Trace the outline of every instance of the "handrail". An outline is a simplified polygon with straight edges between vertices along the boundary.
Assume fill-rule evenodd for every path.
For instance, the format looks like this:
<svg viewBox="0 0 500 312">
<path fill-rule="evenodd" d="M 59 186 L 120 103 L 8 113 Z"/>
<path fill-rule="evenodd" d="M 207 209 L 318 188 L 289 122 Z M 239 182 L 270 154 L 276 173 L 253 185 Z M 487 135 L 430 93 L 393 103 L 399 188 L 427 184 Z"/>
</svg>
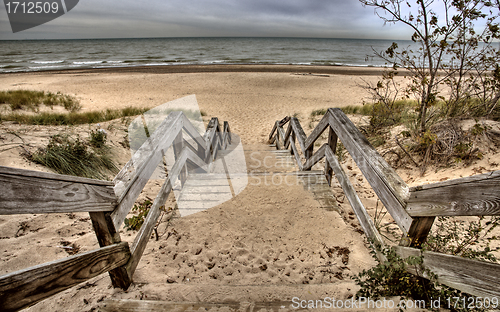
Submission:
<svg viewBox="0 0 500 312">
<path fill-rule="evenodd" d="M 117 198 L 113 190 L 114 184 L 111 182 L 43 172 L 6 167 L 0 166 L 0 183 L 4 185 L 0 199 L 0 215 L 21 214 L 54 213 L 81 212 L 113 211 L 117 203 Z"/>
<path fill-rule="evenodd" d="M 15 272 L 4 275 L 0 277 L 0 311 L 16 311 L 30 306 L 68 288 L 81 283 L 89 279 L 123 265 L 130 259 L 130 252 L 127 242 L 123 242 L 95 250 L 39 265 Z"/>
<path fill-rule="evenodd" d="M 224 122 L 222 133 L 217 118 L 212 118 L 204 135 L 200 135 L 196 129 L 182 112 L 172 112 L 165 118 L 152 135 L 148 138 L 111 182 L 4 167 L 0 167 L 0 184 L 7 191 L 0 193 L 0 214 L 71 212 L 89 212 L 100 247 L 93 251 L 0 276 L 0 311 L 16 311 L 34 304 L 61 291 L 105 272 L 109 272 L 113 286 L 127 289 L 160 214 L 160 207 L 164 205 L 175 181 L 179 178 L 183 184 L 189 172 L 188 165 L 206 170 L 215 158 L 219 149 L 225 149 L 231 142 L 231 135 L 228 122 Z M 121 241 L 118 229 L 165 153 L 172 146 L 174 146 L 176 159 L 130 249 L 128 243 Z M 186 141 L 182 136 L 184 130 L 196 143 L 197 149 Z"/>
<path fill-rule="evenodd" d="M 382 262 L 385 258 L 381 251 L 384 246 L 384 242 L 335 155 L 337 140 L 341 141 L 361 171 L 404 234 L 397 251 L 401 257 L 423 255 L 424 267 L 437 274 L 439 282 L 476 296 L 500 296 L 500 264 L 465 259 L 460 257 L 430 252 L 423 252 L 418 249 L 405 246 L 420 246 L 425 240 L 436 216 L 491 215 L 500 215 L 500 171 L 410 188 L 387 163 L 340 109 L 330 107 L 311 134 L 307 138 L 297 118 L 290 118 L 290 124 L 285 133 L 277 120 L 274 125 L 269 137 L 269 144 L 275 143 L 277 149 L 281 149 L 281 145 L 295 157 L 300 170 L 309 170 L 322 159 L 326 157 L 324 174 L 330 184 L 333 171 L 352 207 L 369 241 L 375 248 L 378 257 Z M 324 144 L 313 154 L 314 144 L 326 129 L 330 129 L 328 143 Z M 296 137 L 305 159 L 303 163 L 299 154 L 295 142 Z"/>
</svg>

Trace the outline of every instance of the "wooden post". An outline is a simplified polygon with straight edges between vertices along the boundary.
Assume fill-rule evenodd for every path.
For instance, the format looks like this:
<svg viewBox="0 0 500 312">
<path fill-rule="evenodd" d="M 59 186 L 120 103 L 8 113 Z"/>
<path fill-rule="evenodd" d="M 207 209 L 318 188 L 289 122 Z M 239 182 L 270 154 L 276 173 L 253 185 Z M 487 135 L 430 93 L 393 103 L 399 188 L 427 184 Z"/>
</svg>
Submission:
<svg viewBox="0 0 500 312">
<path fill-rule="evenodd" d="M 111 213 L 107 212 L 90 212 L 89 214 L 92 221 L 92 224 L 98 240 L 100 247 L 104 247 L 122 242 L 119 234 L 114 227 L 113 222 L 111 217 Z M 118 288 L 118 287 L 127 290 L 130 285 L 132 281 L 132 277 L 127 274 L 126 266 L 122 266 L 109 271 L 109 273 L 113 287 Z"/>
<path fill-rule="evenodd" d="M 184 147 L 183 138 L 183 134 L 181 130 L 174 140 L 173 144 L 174 150 L 174 156 L 176 161 L 177 161 Z M 187 178 L 186 170 L 182 170 L 180 175 L 179 178 L 181 182 L 181 186 L 184 186 L 184 184 Z"/>
<path fill-rule="evenodd" d="M 333 129 L 330 126 L 329 128 L 328 145 L 332 151 L 335 156 L 337 146 L 337 142 L 338 138 L 336 134 Z M 324 173 L 328 182 L 329 186 L 331 186 L 332 177 L 333 175 L 333 171 L 328 161 L 326 161 L 325 164 L 325 169 Z"/>
<path fill-rule="evenodd" d="M 413 217 L 413 219 L 409 230 L 407 236 L 403 235 L 399 245 L 406 247 L 410 247 L 421 248 L 421 245 L 425 242 L 433 224 L 435 217 Z"/>
</svg>

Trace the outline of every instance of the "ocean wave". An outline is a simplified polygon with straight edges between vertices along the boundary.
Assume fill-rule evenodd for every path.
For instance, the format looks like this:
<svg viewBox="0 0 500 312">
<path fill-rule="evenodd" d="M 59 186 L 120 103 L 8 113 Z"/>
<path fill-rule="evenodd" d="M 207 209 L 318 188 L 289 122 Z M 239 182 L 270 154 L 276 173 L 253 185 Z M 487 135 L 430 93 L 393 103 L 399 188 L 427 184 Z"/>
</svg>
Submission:
<svg viewBox="0 0 500 312">
<path fill-rule="evenodd" d="M 80 61 L 74 61 L 73 64 L 76 65 L 88 65 L 101 64 L 105 62 L 103 61 L 84 61 L 78 62 Z"/>
<path fill-rule="evenodd" d="M 53 64 L 62 63 L 66 61 L 64 60 L 58 60 L 54 61 L 29 61 L 29 63 L 38 64 Z"/>
<path fill-rule="evenodd" d="M 27 68 L 30 70 L 39 70 L 54 69 L 58 69 L 66 67 L 63 65 L 56 65 L 54 66 L 31 66 Z"/>
</svg>

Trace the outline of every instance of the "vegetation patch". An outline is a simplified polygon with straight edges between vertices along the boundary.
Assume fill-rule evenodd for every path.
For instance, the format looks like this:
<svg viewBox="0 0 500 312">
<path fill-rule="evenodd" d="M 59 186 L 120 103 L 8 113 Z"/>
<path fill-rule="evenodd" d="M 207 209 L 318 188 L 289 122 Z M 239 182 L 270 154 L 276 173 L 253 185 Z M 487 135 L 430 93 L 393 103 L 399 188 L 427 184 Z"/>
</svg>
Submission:
<svg viewBox="0 0 500 312">
<path fill-rule="evenodd" d="M 12 110 L 28 109 L 33 111 L 37 111 L 40 105 L 50 106 L 48 107 L 59 106 L 63 107 L 67 110 L 73 112 L 78 111 L 81 107 L 78 100 L 74 97 L 69 95 L 65 95 L 59 92 L 55 93 L 41 91 L 19 90 L 14 90 L 10 91 L 0 91 L 0 104 L 8 104 Z"/>
<path fill-rule="evenodd" d="M 67 135 L 55 135 L 51 137 L 47 146 L 43 148 L 39 148 L 35 153 L 27 155 L 29 159 L 34 162 L 45 166 L 52 169 L 60 174 L 71 175 L 99 179 L 107 179 L 106 172 L 114 174 L 118 173 L 118 168 L 112 160 L 110 154 L 109 148 L 105 147 L 106 138 L 98 133 L 101 131 L 95 131 L 89 142 L 82 140 L 78 137 L 74 139 Z"/>
<path fill-rule="evenodd" d="M 466 301 L 451 302 L 450 311 L 487 311 L 479 305 L 469 306 L 470 302 L 481 302 L 481 299 L 465 293 L 437 282 L 437 276 L 423 267 L 423 256 L 402 259 L 391 246 L 381 251 L 387 260 L 382 262 L 375 257 L 376 253 L 372 249 L 372 254 L 378 262 L 376 266 L 368 270 L 363 271 L 352 279 L 361 287 L 355 296 L 375 299 L 387 297 L 399 296 L 403 300 L 424 300 L 426 309 L 431 307 L 431 301 L 440 300 L 442 309 L 446 305 L 449 298 L 464 298 Z M 484 261 L 499 262 L 495 254 L 500 248 L 490 246 L 500 239 L 492 233 L 497 228 L 500 220 L 498 216 L 493 217 L 476 217 L 471 222 L 444 217 L 439 217 L 436 225 L 430 234 L 426 243 L 422 246 L 422 250 L 437 252 Z M 462 306 L 464 302 L 468 306 Z M 401 311 L 406 307 L 400 307 Z"/>
<path fill-rule="evenodd" d="M 44 112 L 32 115 L 13 113 L 6 115 L 0 115 L 0 121 L 15 121 L 22 124 L 35 125 L 73 125 L 97 123 L 122 118 L 139 115 L 149 110 L 148 108 L 140 108 L 128 107 L 121 109 L 108 109 L 103 111 L 81 112 L 59 113 L 52 113 Z"/>
</svg>

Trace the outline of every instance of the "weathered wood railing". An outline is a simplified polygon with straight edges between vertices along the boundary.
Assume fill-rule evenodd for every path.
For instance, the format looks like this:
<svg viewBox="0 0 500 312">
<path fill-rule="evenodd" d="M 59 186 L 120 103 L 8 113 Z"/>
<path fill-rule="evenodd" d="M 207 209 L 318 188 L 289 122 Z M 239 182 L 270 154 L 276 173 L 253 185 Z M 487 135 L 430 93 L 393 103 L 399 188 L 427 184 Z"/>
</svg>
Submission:
<svg viewBox="0 0 500 312">
<path fill-rule="evenodd" d="M 379 198 L 404 234 L 396 250 L 402 257 L 423 255 L 423 266 L 438 275 L 439 282 L 473 295 L 485 297 L 500 296 L 500 265 L 432 252 L 423 252 L 418 248 L 426 239 L 436 216 L 473 216 L 500 215 L 500 171 L 410 188 L 390 166 L 339 108 L 330 108 L 308 138 L 296 118 L 291 118 L 287 130 L 282 129 L 288 119 L 276 122 L 269 137 L 269 142 L 279 148 L 290 149 L 296 160 L 300 170 L 308 170 L 325 157 L 324 175 L 330 184 L 334 173 L 351 205 L 368 239 L 378 251 L 384 246 L 383 240 L 335 155 L 337 140 L 341 141 Z M 323 145 L 314 153 L 314 144 L 328 128 L 328 142 Z M 297 140 L 305 161 L 300 157 L 296 144 Z M 384 259 L 383 253 L 378 252 L 379 259 Z"/>
<path fill-rule="evenodd" d="M 160 214 L 160 207 L 164 205 L 172 189 L 172 185 L 178 178 L 184 183 L 191 169 L 206 170 L 215 157 L 219 149 L 224 149 L 231 140 L 229 125 L 225 121 L 222 133 L 217 118 L 211 118 L 203 138 L 182 112 L 172 112 L 138 150 L 115 178 L 113 182 L 18 169 L 0 166 L 0 215 L 52 213 L 89 212 L 98 241 L 101 248 L 0 276 L 0 311 L 16 311 L 27 307 L 55 294 L 103 273 L 109 272 L 113 286 L 127 289 Z M 137 198 L 171 145 L 174 149 L 175 162 L 164 182 L 147 216 L 132 245 L 121 241 L 118 231 Z M 184 131 L 196 143 L 197 149 L 183 138 Z"/>
</svg>

